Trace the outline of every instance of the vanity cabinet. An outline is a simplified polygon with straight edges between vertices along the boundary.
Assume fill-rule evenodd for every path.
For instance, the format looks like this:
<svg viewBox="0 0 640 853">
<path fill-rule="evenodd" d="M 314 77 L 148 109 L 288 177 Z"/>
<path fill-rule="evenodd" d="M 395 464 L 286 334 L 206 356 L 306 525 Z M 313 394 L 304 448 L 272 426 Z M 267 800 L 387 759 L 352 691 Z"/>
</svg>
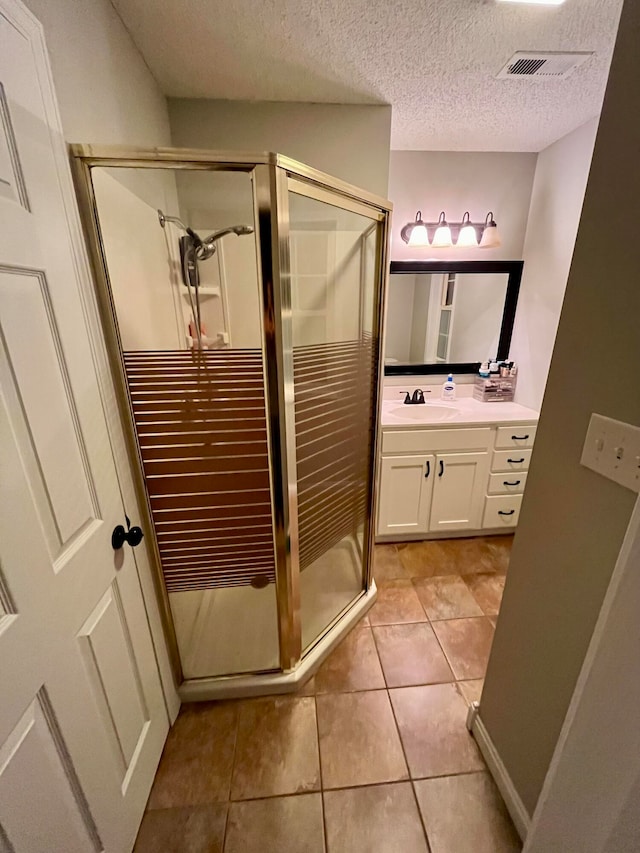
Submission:
<svg viewBox="0 0 640 853">
<path fill-rule="evenodd" d="M 536 427 L 533 423 L 513 425 L 490 425 L 479 427 L 424 427 L 408 430 L 383 428 L 379 488 L 377 535 L 386 538 L 424 538 L 462 531 L 486 531 L 513 527 L 517 524 Z"/>
<path fill-rule="evenodd" d="M 378 534 L 382 536 L 415 534 L 453 530 L 475 529 L 481 526 L 492 442 L 491 428 L 451 429 L 436 428 L 432 429 L 383 431 L 381 468 L 379 489 Z"/>
</svg>

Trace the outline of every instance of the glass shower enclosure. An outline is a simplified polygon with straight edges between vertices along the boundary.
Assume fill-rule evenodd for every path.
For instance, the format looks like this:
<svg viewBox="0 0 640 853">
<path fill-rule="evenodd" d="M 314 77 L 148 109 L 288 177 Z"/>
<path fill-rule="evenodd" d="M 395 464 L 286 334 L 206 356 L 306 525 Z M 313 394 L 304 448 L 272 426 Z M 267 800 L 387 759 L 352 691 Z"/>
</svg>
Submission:
<svg viewBox="0 0 640 853">
<path fill-rule="evenodd" d="M 77 144 L 71 148 L 74 173 L 95 274 L 99 306 L 109 346 L 143 517 L 144 544 L 157 571 L 157 586 L 181 695 L 192 699 L 291 690 L 310 674 L 376 597 L 371 571 L 381 336 L 390 205 L 386 201 L 282 156 L 170 149 L 130 150 Z"/>
</svg>

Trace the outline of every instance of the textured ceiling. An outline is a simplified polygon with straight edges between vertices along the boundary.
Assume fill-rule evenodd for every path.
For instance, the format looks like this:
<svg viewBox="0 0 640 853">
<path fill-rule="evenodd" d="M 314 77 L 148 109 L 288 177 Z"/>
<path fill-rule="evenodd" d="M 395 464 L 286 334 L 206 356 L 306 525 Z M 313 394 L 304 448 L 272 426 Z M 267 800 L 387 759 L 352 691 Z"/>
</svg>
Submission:
<svg viewBox="0 0 640 853">
<path fill-rule="evenodd" d="M 568 0 L 560 7 L 532 6 L 481 0 L 213 0 L 112 0 L 164 92 L 169 96 L 222 99 L 392 104 L 392 145 L 393 149 L 538 151 L 599 113 L 622 0 Z M 495 75 L 516 50 L 588 50 L 596 53 L 569 78 L 551 81 L 495 79 Z"/>
</svg>

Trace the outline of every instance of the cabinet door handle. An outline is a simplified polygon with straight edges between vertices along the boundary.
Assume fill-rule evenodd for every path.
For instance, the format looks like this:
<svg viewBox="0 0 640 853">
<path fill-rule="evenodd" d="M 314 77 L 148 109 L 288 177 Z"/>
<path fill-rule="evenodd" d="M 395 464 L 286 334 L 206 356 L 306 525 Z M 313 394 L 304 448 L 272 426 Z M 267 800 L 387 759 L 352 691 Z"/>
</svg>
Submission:
<svg viewBox="0 0 640 853">
<path fill-rule="evenodd" d="M 526 440 L 530 438 L 529 434 L 527 434 L 523 436 L 512 435 L 511 438 L 513 440 Z"/>
<path fill-rule="evenodd" d="M 512 510 L 506 511 L 499 510 L 497 514 L 505 516 L 510 516 L 514 514 L 516 510 L 510 509 Z"/>
<path fill-rule="evenodd" d="M 503 481 L 503 484 L 506 486 L 516 486 L 520 484 L 521 482 L 522 481 L 518 480 L 513 482 L 507 481 Z"/>
<path fill-rule="evenodd" d="M 508 458 L 507 461 L 508 463 L 519 464 L 524 463 L 525 459 L 524 458 L 518 459 L 514 459 Z"/>
<path fill-rule="evenodd" d="M 440 460 L 439 463 L 439 472 L 438 476 L 441 477 L 443 476 L 444 472 L 444 464 L 443 460 Z"/>
<path fill-rule="evenodd" d="M 428 459 L 426 462 L 426 468 L 425 479 L 429 477 L 430 475 L 430 462 Z"/>
</svg>

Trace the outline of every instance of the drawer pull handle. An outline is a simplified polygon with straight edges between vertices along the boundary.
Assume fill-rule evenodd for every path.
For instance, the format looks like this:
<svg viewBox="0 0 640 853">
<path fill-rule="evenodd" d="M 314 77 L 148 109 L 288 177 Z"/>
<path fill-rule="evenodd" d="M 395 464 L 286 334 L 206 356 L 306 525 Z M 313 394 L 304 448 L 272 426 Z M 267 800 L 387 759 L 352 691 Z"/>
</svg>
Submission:
<svg viewBox="0 0 640 853">
<path fill-rule="evenodd" d="M 511 438 L 513 440 L 526 440 L 530 438 L 529 434 L 527 434 L 523 436 L 512 435 Z"/>
<path fill-rule="evenodd" d="M 520 464 L 525 462 L 525 458 L 517 459 L 512 459 L 511 458 L 507 459 L 507 463 Z"/>
<path fill-rule="evenodd" d="M 521 482 L 522 481 L 518 480 L 513 482 L 507 481 L 503 481 L 503 484 L 506 486 L 516 486 L 520 484 Z"/>
<path fill-rule="evenodd" d="M 428 459 L 426 463 L 426 468 L 425 479 L 427 479 L 430 475 L 430 462 Z"/>
<path fill-rule="evenodd" d="M 514 514 L 516 510 L 512 509 L 508 511 L 505 511 L 499 510 L 497 514 L 505 516 L 510 516 Z"/>
<path fill-rule="evenodd" d="M 439 467 L 439 472 L 438 476 L 441 477 L 443 476 L 444 472 L 444 464 L 443 460 L 440 460 L 439 464 L 440 468 Z"/>
</svg>

